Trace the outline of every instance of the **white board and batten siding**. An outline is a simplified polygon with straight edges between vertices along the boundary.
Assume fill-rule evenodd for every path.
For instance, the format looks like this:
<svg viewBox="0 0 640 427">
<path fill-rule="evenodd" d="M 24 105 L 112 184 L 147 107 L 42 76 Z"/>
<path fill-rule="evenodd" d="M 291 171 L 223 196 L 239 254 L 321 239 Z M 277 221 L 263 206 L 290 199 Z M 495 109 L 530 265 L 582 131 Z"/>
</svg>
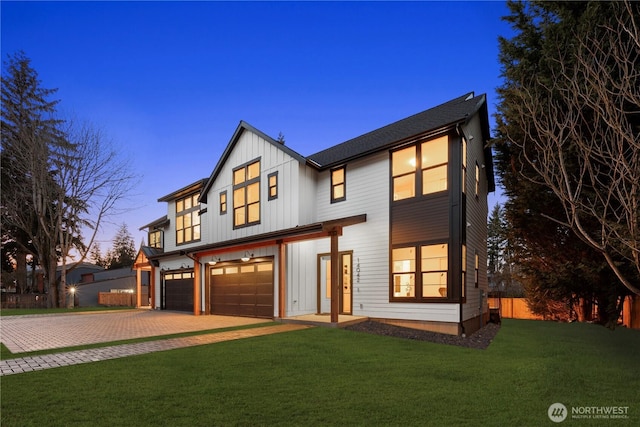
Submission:
<svg viewBox="0 0 640 427">
<path fill-rule="evenodd" d="M 467 320 L 478 316 L 483 312 L 488 311 L 487 294 L 488 290 L 487 269 L 487 215 L 488 211 L 487 198 L 488 181 L 486 175 L 486 169 L 482 167 L 484 163 L 484 144 L 479 116 L 477 114 L 463 129 L 465 135 L 474 137 L 471 141 L 467 141 L 468 154 L 466 187 L 467 191 L 466 215 L 467 227 L 467 251 L 466 302 L 463 306 L 463 319 Z M 475 197 L 475 174 L 476 162 L 480 167 L 480 187 L 479 196 Z M 479 258 L 479 287 L 475 288 L 475 255 L 477 251 Z M 481 292 L 485 292 L 482 301 L 482 311 L 480 307 Z"/>
<path fill-rule="evenodd" d="M 231 240 L 281 229 L 291 228 L 301 224 L 302 195 L 311 191 L 309 179 L 303 176 L 306 166 L 301 166 L 299 161 L 253 132 L 245 130 L 239 138 L 208 193 L 208 212 L 203 216 L 207 236 L 203 235 L 203 241 L 212 242 Z M 233 224 L 233 169 L 260 158 L 260 224 L 234 229 Z M 278 197 L 272 201 L 268 197 L 268 175 L 275 172 L 278 174 Z M 227 194 L 227 213 L 222 215 L 219 211 L 219 196 L 224 190 Z"/>
</svg>

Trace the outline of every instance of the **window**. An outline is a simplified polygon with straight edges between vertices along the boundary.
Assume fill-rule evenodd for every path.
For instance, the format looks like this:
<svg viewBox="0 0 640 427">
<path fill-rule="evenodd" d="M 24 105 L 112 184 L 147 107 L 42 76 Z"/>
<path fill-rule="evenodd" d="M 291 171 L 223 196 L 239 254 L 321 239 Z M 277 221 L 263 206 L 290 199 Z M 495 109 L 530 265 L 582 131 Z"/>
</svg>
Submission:
<svg viewBox="0 0 640 427">
<path fill-rule="evenodd" d="M 480 168 L 477 162 L 476 161 L 475 170 L 475 196 L 479 196 L 480 190 Z"/>
<path fill-rule="evenodd" d="M 447 174 L 448 152 L 448 137 L 444 136 L 439 138 L 428 141 L 421 144 L 422 171 L 422 194 L 428 194 L 437 192 L 447 190 Z"/>
<path fill-rule="evenodd" d="M 479 284 L 479 256 L 476 250 L 475 257 L 475 266 L 474 283 L 476 288 L 478 288 Z"/>
<path fill-rule="evenodd" d="M 415 197 L 416 156 L 416 147 L 412 146 L 392 153 L 392 166 L 393 188 L 393 200 L 396 201 L 408 198 Z"/>
<path fill-rule="evenodd" d="M 448 263 L 447 244 L 437 244 L 435 245 L 421 246 L 422 293 L 423 297 L 447 298 L 447 281 Z"/>
<path fill-rule="evenodd" d="M 463 136 L 462 139 L 462 154 L 461 152 L 462 160 L 462 175 L 461 179 L 462 179 L 461 183 L 462 193 L 466 193 L 466 188 L 467 166 L 467 144 L 466 140 Z"/>
<path fill-rule="evenodd" d="M 221 215 L 223 215 L 227 213 L 227 193 L 228 192 L 224 191 L 219 194 L 219 203 L 220 207 L 219 211 Z"/>
<path fill-rule="evenodd" d="M 340 167 L 342 168 L 335 169 L 331 171 L 331 203 L 338 202 L 346 200 L 346 172 L 345 167 Z"/>
<path fill-rule="evenodd" d="M 176 244 L 181 244 L 190 242 L 200 240 L 200 220 L 198 200 L 199 193 L 197 193 L 192 195 L 176 200 Z"/>
<path fill-rule="evenodd" d="M 148 236 L 149 246 L 153 248 L 163 248 L 162 239 L 162 231 L 160 230 L 153 230 L 148 233 Z"/>
<path fill-rule="evenodd" d="M 278 195 L 278 173 L 277 171 L 268 175 L 268 200 L 272 200 L 277 199 Z"/>
<path fill-rule="evenodd" d="M 403 248 L 393 249 L 392 254 L 392 269 L 393 297 L 415 297 L 415 258 L 416 260 L 415 248 L 411 247 Z"/>
<path fill-rule="evenodd" d="M 426 195 L 448 190 L 448 135 L 436 138 L 426 141 L 420 144 L 392 152 L 392 170 L 393 202 L 414 197 L 418 194 Z"/>
<path fill-rule="evenodd" d="M 260 161 L 258 160 L 233 170 L 233 193 L 234 227 L 241 227 L 260 223 Z"/>
<path fill-rule="evenodd" d="M 467 257 L 466 250 L 466 245 L 462 244 L 462 253 L 461 274 L 461 295 L 463 299 L 465 297 L 466 285 L 466 255 Z"/>
</svg>

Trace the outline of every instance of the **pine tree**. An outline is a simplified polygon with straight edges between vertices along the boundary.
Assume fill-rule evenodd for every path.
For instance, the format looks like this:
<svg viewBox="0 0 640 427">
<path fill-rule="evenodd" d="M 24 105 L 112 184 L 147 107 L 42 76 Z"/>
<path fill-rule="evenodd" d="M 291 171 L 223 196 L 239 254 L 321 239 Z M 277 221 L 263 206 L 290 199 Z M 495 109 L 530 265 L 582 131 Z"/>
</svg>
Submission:
<svg viewBox="0 0 640 427">
<path fill-rule="evenodd" d="M 118 230 L 114 238 L 112 247 L 107 256 L 109 269 L 114 269 L 133 266 L 136 254 L 135 246 L 133 238 L 128 229 L 127 225 L 123 223 Z"/>
</svg>

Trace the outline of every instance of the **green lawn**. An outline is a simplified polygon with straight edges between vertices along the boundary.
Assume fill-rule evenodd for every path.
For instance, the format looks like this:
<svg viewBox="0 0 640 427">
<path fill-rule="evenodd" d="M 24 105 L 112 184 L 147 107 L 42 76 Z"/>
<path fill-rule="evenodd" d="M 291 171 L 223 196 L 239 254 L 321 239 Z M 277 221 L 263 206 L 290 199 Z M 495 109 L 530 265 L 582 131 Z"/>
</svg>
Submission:
<svg viewBox="0 0 640 427">
<path fill-rule="evenodd" d="M 623 426 L 640 424 L 640 332 L 622 328 L 612 331 L 596 325 L 507 320 L 488 350 L 477 350 L 371 335 L 336 329 L 318 328 L 151 354 L 103 362 L 1 377 L 1 426 L 59 425 L 116 426 L 161 425 L 165 426 L 274 425 L 312 426 L 321 425 L 442 426 L 451 425 L 530 426 L 553 425 L 546 414 L 549 405 L 558 401 L 568 407 L 628 407 L 628 420 L 568 419 L 560 425 L 594 426 L 606 425 Z"/>
<path fill-rule="evenodd" d="M 95 306 L 89 307 L 78 307 L 70 309 L 68 308 L 48 308 L 44 309 L 40 308 L 24 309 L 4 309 L 0 310 L 0 316 L 25 315 L 59 314 L 66 313 L 88 312 L 101 311 L 126 310 L 131 310 L 135 308 L 131 307 L 117 307 Z"/>
</svg>

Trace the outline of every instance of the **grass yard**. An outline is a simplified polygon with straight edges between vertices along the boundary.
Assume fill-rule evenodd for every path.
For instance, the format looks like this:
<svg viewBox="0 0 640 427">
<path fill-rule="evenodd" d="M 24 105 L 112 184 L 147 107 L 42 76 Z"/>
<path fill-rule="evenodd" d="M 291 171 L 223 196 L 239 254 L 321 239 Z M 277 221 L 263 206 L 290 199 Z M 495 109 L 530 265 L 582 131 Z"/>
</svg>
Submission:
<svg viewBox="0 0 640 427">
<path fill-rule="evenodd" d="M 640 424 L 640 378 L 639 374 L 640 331 L 620 328 L 613 332 L 602 327 L 588 324 L 566 324 L 520 320 L 505 320 L 495 340 L 486 351 L 371 335 L 336 329 L 319 328 L 95 363 L 1 377 L 1 426 L 53 426 L 72 425 L 103 426 L 157 425 L 174 426 L 259 425 L 312 426 L 319 425 L 446 426 L 450 425 L 529 426 L 554 425 L 547 416 L 548 407 L 556 401 L 570 407 L 628 407 L 627 419 L 572 419 L 570 415 L 561 425 L 594 426 L 606 425 L 623 426 Z"/>
</svg>

